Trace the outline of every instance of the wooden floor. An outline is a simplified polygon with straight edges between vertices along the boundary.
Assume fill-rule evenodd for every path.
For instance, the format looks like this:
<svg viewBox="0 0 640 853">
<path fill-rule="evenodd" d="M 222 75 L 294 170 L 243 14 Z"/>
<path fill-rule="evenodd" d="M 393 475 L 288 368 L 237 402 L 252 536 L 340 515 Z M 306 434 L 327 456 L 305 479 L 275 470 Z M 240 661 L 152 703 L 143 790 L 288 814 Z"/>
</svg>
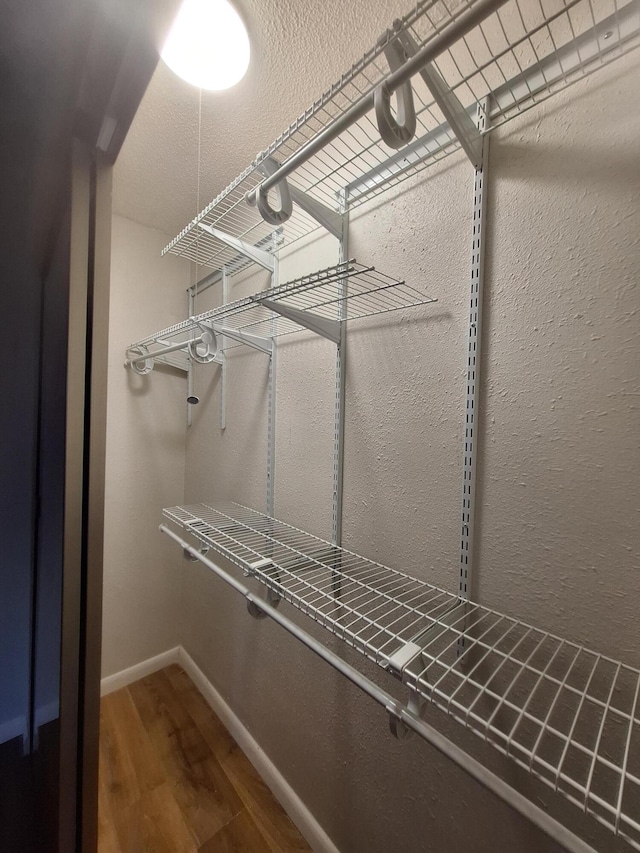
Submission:
<svg viewBox="0 0 640 853">
<path fill-rule="evenodd" d="M 101 705 L 99 832 L 99 853 L 250 853 L 266 851 L 310 851 L 309 847 L 235 742 L 182 669 L 175 664 L 103 698 Z"/>
</svg>

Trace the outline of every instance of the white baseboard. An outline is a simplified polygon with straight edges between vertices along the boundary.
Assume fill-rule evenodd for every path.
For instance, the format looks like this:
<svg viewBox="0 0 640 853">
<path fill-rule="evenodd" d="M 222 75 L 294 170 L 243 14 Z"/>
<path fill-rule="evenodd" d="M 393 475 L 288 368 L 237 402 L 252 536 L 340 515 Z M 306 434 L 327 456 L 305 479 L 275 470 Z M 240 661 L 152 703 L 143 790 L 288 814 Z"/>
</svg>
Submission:
<svg viewBox="0 0 640 853">
<path fill-rule="evenodd" d="M 338 849 L 329 838 L 307 807 L 262 749 L 241 721 L 185 650 L 180 646 L 178 661 L 197 687 L 212 709 L 225 725 L 233 737 L 311 847 L 317 853 L 339 853 Z"/>
<path fill-rule="evenodd" d="M 104 696 L 130 684 L 137 680 L 147 676 L 179 660 L 181 651 L 180 647 L 175 647 L 126 669 L 106 677 L 101 680 L 101 695 Z"/>
</svg>

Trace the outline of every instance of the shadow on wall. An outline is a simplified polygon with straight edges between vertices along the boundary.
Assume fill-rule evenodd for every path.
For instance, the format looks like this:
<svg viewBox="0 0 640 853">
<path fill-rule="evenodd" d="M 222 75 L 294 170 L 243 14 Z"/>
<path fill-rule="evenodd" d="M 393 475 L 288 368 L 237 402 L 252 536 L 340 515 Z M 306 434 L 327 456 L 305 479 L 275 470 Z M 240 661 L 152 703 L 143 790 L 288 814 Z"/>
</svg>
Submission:
<svg viewBox="0 0 640 853">
<path fill-rule="evenodd" d="M 492 143 L 492 158 L 499 158 L 499 179 L 516 183 L 530 183 L 534 180 L 538 186 L 547 185 L 554 188 L 560 183 L 571 186 L 579 183 L 590 184 L 595 174 L 606 175 L 607 182 L 613 192 L 621 190 L 629 191 L 630 179 L 637 175 L 637 155 L 634 159 L 627 153 L 614 147 L 599 148 L 587 143 L 581 147 L 570 141 L 565 148 L 538 142 L 534 147 L 524 143 L 520 144 L 506 140 L 494 139 Z"/>
</svg>

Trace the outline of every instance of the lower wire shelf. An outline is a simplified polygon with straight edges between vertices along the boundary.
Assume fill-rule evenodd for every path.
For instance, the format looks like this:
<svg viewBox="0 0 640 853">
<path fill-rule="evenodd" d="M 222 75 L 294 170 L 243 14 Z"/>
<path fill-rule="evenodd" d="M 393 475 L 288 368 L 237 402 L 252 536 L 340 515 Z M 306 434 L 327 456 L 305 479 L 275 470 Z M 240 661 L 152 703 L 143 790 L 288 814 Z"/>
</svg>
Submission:
<svg viewBox="0 0 640 853">
<path fill-rule="evenodd" d="M 216 508 L 203 503 L 163 510 L 165 517 L 266 586 L 272 602 L 281 597 L 406 684 L 413 697 L 432 703 L 502 752 L 640 850 L 640 671 L 590 650 L 350 552 L 261 513 L 234 503 Z"/>
</svg>

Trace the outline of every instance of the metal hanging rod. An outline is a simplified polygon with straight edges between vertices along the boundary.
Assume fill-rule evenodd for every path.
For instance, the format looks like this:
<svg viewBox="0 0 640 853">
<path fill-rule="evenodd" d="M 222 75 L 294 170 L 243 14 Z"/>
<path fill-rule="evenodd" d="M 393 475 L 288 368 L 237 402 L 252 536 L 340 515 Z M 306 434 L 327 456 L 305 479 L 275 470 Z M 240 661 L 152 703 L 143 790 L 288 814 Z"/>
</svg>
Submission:
<svg viewBox="0 0 640 853">
<path fill-rule="evenodd" d="M 185 351 L 192 344 L 196 345 L 203 342 L 202 336 L 190 340 L 189 342 L 182 342 L 170 345 L 161 346 L 153 352 L 153 357 L 156 358 L 178 351 Z M 150 352 L 145 352 L 136 357 L 130 358 L 125 360 L 125 367 L 135 367 L 141 365 L 150 358 Z"/>
<path fill-rule="evenodd" d="M 165 517 L 266 586 L 276 598 L 284 599 L 405 684 L 415 703 L 423 701 L 433 704 L 640 850 L 640 822 L 637 809 L 640 798 L 640 671 L 598 653 L 365 558 L 256 511 L 234 504 L 221 507 L 198 504 L 164 510 Z"/>
<path fill-rule="evenodd" d="M 418 735 L 480 784 L 536 826 L 550 838 L 571 853 L 597 853 L 594 849 L 551 816 L 427 723 L 409 706 L 403 705 L 391 694 L 380 687 L 281 613 L 274 605 L 278 599 L 263 600 L 242 583 L 207 557 L 202 551 L 195 548 L 164 524 L 159 529 L 179 545 L 190 560 L 198 560 L 232 588 L 246 599 L 249 612 L 253 615 L 269 617 L 385 709 L 392 725 L 392 731 L 399 724 Z M 270 564 L 270 558 L 263 558 L 262 563 Z"/>
</svg>

